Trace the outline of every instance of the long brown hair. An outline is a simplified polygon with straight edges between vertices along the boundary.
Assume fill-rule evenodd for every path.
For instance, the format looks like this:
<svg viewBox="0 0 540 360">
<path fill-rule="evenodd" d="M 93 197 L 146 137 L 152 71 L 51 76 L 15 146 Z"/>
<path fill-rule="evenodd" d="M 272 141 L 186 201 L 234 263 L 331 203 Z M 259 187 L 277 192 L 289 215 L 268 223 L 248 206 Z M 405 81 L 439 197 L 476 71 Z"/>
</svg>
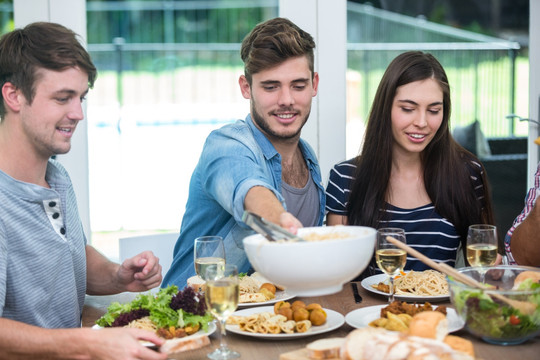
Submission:
<svg viewBox="0 0 540 360">
<path fill-rule="evenodd" d="M 348 223 L 352 225 L 363 225 L 377 228 L 385 212 L 378 210 L 385 209 L 390 177 L 394 139 L 392 134 L 391 115 L 392 104 L 398 87 L 414 82 L 432 78 L 438 82 L 443 94 L 443 119 L 437 133 L 421 154 L 424 182 L 426 190 L 438 213 L 452 222 L 463 241 L 466 237 L 468 226 L 475 223 L 494 223 L 488 183 L 483 168 L 475 170 L 474 162 L 480 163 L 476 157 L 458 144 L 451 135 L 449 128 L 451 108 L 450 89 L 447 76 L 442 66 L 432 54 L 416 51 L 401 53 L 390 64 L 385 72 L 377 90 L 370 112 L 361 153 L 355 160 L 357 167 L 348 204 Z M 479 201 L 470 176 L 482 176 L 484 185 L 484 197 Z"/>
</svg>

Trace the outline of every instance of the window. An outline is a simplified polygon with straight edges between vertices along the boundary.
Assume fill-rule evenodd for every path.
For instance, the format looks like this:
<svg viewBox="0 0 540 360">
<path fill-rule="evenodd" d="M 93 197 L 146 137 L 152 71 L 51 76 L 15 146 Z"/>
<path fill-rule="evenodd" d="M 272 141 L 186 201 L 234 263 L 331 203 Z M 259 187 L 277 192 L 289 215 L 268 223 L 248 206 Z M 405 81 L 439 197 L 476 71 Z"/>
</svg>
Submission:
<svg viewBox="0 0 540 360">
<path fill-rule="evenodd" d="M 277 1 L 236 1 L 233 6 L 224 1 L 184 2 L 96 1 L 87 1 L 88 48 L 99 71 L 98 80 L 88 98 L 88 123 L 90 190 L 90 212 L 94 244 L 109 256 L 114 257 L 116 242 L 111 248 L 111 240 L 118 238 L 119 231 L 139 234 L 161 230 L 178 232 L 187 198 L 190 178 L 207 135 L 211 130 L 246 116 L 249 111 L 249 102 L 242 97 L 237 84 L 243 67 L 239 54 L 240 44 L 244 36 L 259 22 L 277 15 Z"/>
</svg>

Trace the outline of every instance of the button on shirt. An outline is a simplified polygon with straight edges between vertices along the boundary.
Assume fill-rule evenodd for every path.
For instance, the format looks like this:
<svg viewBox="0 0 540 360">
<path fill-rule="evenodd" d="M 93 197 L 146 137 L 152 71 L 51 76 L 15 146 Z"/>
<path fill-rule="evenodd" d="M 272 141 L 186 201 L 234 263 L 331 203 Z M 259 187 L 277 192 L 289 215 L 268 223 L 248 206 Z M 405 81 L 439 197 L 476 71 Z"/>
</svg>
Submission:
<svg viewBox="0 0 540 360">
<path fill-rule="evenodd" d="M 281 156 L 271 143 L 253 123 L 250 115 L 244 120 L 240 120 L 214 131 L 208 136 L 198 163 L 194 171 L 190 182 L 189 195 L 179 237 L 174 249 L 174 259 L 171 267 L 164 279 L 162 286 L 174 284 L 182 288 L 186 285 L 187 279 L 195 274 L 193 262 L 194 238 L 206 235 L 216 235 L 224 237 L 226 261 L 237 265 L 240 272 L 250 271 L 250 265 L 245 253 L 242 242 L 243 238 L 255 233 L 241 221 L 244 209 L 244 200 L 247 193 L 253 186 L 262 186 L 271 190 L 286 209 L 284 198 L 280 192 L 282 186 L 281 165 Z M 320 201 L 318 223 L 309 225 L 323 225 L 325 198 L 320 169 L 314 152 L 307 142 L 301 139 L 299 145 L 314 182 L 317 186 Z"/>
</svg>

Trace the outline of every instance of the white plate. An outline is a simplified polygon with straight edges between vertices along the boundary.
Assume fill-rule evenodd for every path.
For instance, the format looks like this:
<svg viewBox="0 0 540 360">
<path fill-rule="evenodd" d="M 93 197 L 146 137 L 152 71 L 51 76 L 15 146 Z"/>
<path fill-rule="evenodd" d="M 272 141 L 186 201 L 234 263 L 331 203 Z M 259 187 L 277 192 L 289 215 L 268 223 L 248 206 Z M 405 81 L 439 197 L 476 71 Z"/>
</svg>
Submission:
<svg viewBox="0 0 540 360">
<path fill-rule="evenodd" d="M 261 302 L 239 303 L 237 307 L 242 308 L 256 306 L 261 306 L 274 304 L 279 301 L 286 301 L 297 296 L 294 294 L 287 293 L 286 289 L 284 290 L 277 290 L 275 294 L 275 298 L 267 301 Z M 258 272 L 255 272 L 249 276 L 256 282 L 259 287 L 264 283 L 272 283 Z"/>
<path fill-rule="evenodd" d="M 352 311 L 345 316 L 345 321 L 351 326 L 357 328 L 361 328 L 369 326 L 369 323 L 379 318 L 381 309 L 389 305 L 376 305 L 378 306 L 373 306 L 361 308 Z M 447 308 L 448 332 L 454 332 L 463 328 L 465 322 L 458 315 L 454 309 Z"/>
<path fill-rule="evenodd" d="M 210 335 L 216 331 L 217 327 L 214 321 L 211 321 L 208 325 L 208 331 L 206 332 L 202 329 L 197 332 L 193 334 L 188 336 L 190 338 L 195 338 L 206 335 Z M 145 341 L 140 341 L 143 346 L 151 347 L 155 346 L 155 344 L 151 342 Z M 94 329 L 102 329 L 102 327 L 96 324 L 91 328 Z"/>
<path fill-rule="evenodd" d="M 361 282 L 362 287 L 370 292 L 374 293 L 388 297 L 389 294 L 378 290 L 372 287 L 372 285 L 376 285 L 381 282 L 388 283 L 388 278 L 386 274 L 377 274 L 364 279 Z M 408 295 L 395 294 L 394 297 L 399 300 L 412 302 L 417 301 L 423 301 L 421 302 L 430 301 L 428 302 L 444 301 L 449 299 L 449 295 L 426 296 Z"/>
<path fill-rule="evenodd" d="M 276 291 L 275 298 L 267 301 L 261 302 L 239 303 L 237 307 L 241 308 L 256 306 L 261 306 L 273 304 L 279 301 L 285 301 L 294 298 L 296 295 L 289 294 L 285 291 Z"/>
<path fill-rule="evenodd" d="M 292 339 L 294 338 L 305 337 L 332 331 L 340 327 L 344 324 L 345 320 L 343 315 L 335 311 L 324 308 L 324 310 L 327 314 L 326 323 L 320 326 L 312 326 L 307 332 L 301 333 L 296 333 L 288 334 L 284 333 L 276 334 L 267 334 L 253 333 L 240 330 L 238 325 L 226 325 L 226 331 L 229 332 L 252 337 L 275 340 Z M 260 307 L 250 308 L 238 311 L 233 314 L 235 316 L 248 316 L 256 313 L 269 312 L 273 313 L 274 311 L 273 306 L 268 306 L 264 307 Z"/>
</svg>

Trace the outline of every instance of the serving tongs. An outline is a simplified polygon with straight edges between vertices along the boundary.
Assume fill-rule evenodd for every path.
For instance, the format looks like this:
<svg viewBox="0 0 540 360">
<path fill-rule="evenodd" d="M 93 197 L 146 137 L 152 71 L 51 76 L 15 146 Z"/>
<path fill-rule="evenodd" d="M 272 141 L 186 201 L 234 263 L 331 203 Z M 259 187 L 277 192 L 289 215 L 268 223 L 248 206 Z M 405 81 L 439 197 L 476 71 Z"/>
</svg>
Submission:
<svg viewBox="0 0 540 360">
<path fill-rule="evenodd" d="M 439 271 L 454 278 L 458 281 L 469 286 L 485 291 L 485 293 L 508 304 L 526 315 L 532 315 L 536 309 L 536 305 L 530 302 L 511 299 L 501 294 L 492 291 L 482 283 L 466 275 L 461 273 L 452 267 L 444 263 L 438 263 L 409 246 L 400 241 L 397 240 L 390 236 L 386 236 L 386 240 L 391 243 L 404 250 L 408 253 L 434 269 Z"/>
<path fill-rule="evenodd" d="M 302 242 L 307 241 L 298 236 L 293 234 L 277 225 L 274 224 L 266 220 L 260 216 L 247 210 L 243 212 L 242 221 L 258 233 L 262 235 L 270 241 L 279 241 L 283 240 L 288 241 Z"/>
</svg>

